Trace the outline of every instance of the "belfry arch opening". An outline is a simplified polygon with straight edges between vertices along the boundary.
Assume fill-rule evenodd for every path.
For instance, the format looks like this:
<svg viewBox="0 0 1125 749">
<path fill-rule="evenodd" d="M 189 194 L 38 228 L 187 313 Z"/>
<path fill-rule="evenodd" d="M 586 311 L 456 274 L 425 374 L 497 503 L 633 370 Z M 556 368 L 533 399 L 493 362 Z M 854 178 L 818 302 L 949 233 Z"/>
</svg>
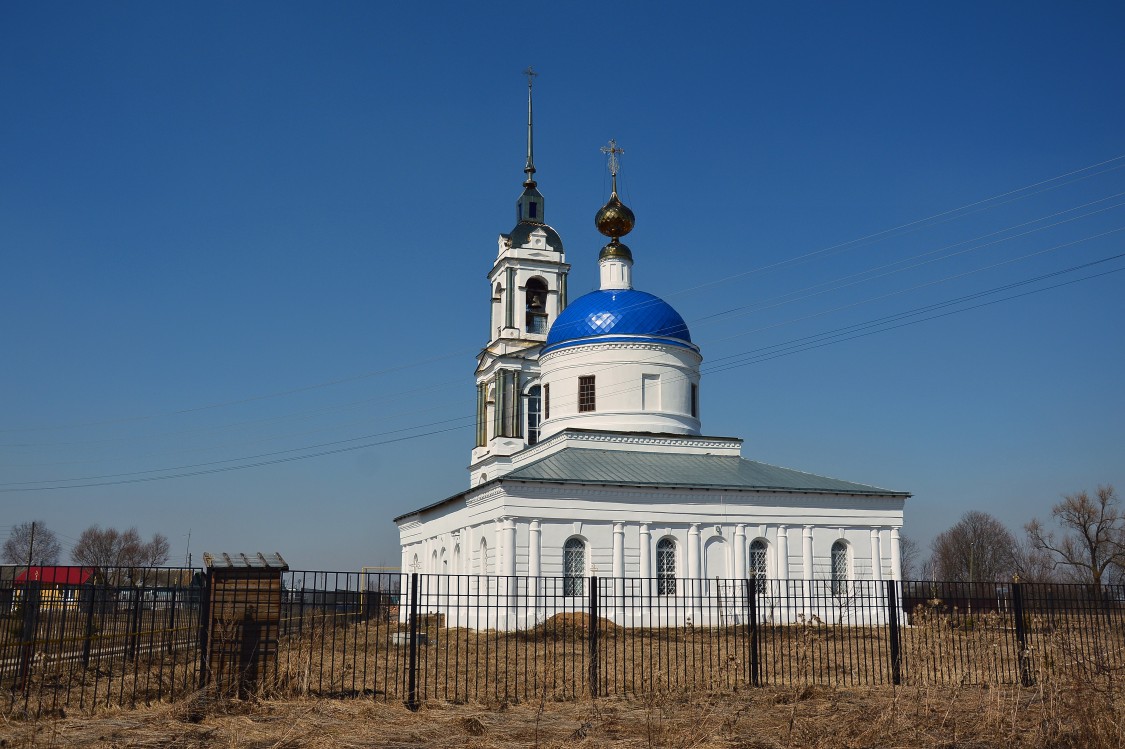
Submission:
<svg viewBox="0 0 1125 749">
<path fill-rule="evenodd" d="M 525 286 L 526 328 L 528 333 L 540 335 L 546 335 L 549 327 L 547 310 L 548 288 L 546 281 L 538 277 L 529 278 Z"/>
</svg>

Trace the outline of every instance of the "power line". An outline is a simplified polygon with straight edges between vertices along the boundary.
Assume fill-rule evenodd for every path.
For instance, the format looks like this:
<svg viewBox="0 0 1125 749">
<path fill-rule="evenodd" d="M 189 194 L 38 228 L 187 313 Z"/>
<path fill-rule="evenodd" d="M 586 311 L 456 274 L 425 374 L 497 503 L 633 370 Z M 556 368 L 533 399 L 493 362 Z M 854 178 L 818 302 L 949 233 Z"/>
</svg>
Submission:
<svg viewBox="0 0 1125 749">
<path fill-rule="evenodd" d="M 895 329 L 1016 299 L 1124 271 L 1125 267 L 1118 268 L 962 308 L 892 325 L 882 323 L 898 320 L 1036 282 L 1125 257 L 1125 253 L 1116 255 L 936 304 L 819 334 L 795 339 L 787 344 L 780 344 L 744 352 L 745 360 L 733 362 L 708 370 L 707 374 L 717 373 Z M 81 488 L 174 479 L 286 463 L 425 437 L 471 427 L 471 423 L 413 435 L 342 447 L 301 455 L 268 458 L 289 453 L 347 443 L 380 435 L 367 435 L 363 437 L 253 456 L 178 467 L 69 479 L 58 479 L 0 484 L 0 492 L 37 491 Z M 432 425 L 474 420 L 475 414 L 433 423 Z M 219 464 L 246 460 L 255 462 L 214 467 Z M 164 471 L 182 471 L 158 476 L 140 476 Z M 380 434 L 388 434 L 422 428 L 429 424 Z M 25 486 L 34 483 L 56 484 L 48 486 Z M 768 353 L 756 353 L 769 349 L 778 349 Z M 74 484 L 76 480 L 90 483 Z"/>
<path fill-rule="evenodd" d="M 706 283 L 672 292 L 667 296 L 676 296 L 693 292 L 735 279 L 799 262 L 881 239 L 904 230 L 914 231 L 931 226 L 936 220 L 942 222 L 964 217 L 970 209 L 986 210 L 989 205 L 1004 198 L 1010 198 L 1009 202 L 1125 167 L 1123 163 L 1099 171 L 1093 171 L 1125 159 L 1125 154 L 1108 159 L 1018 188 L 855 239 L 764 266 L 725 276 Z M 136 416 L 59 425 L 0 429 L 0 434 L 7 433 L 46 431 L 152 420 L 163 417 L 183 415 L 291 395 L 382 375 L 444 360 L 479 350 L 474 348 L 446 354 L 424 360 L 279 391 L 185 408 Z M 1045 187 L 1037 192 L 1028 192 L 1038 187 Z M 1076 178 L 1065 182 L 1067 177 Z M 1044 188 L 1054 182 L 1060 183 Z"/>
</svg>

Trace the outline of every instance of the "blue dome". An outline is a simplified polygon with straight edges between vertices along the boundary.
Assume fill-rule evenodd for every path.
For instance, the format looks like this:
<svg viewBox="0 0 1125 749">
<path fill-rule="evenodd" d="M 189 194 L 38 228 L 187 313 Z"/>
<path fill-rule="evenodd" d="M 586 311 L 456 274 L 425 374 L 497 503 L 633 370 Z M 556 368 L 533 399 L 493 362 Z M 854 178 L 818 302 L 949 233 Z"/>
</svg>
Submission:
<svg viewBox="0 0 1125 749">
<path fill-rule="evenodd" d="M 593 291 L 571 302 L 554 322 L 548 333 L 544 353 L 559 348 L 591 342 L 585 339 L 614 340 L 657 339 L 661 342 L 684 346 L 694 349 L 686 323 L 672 307 L 660 298 L 646 292 L 628 289 Z"/>
</svg>

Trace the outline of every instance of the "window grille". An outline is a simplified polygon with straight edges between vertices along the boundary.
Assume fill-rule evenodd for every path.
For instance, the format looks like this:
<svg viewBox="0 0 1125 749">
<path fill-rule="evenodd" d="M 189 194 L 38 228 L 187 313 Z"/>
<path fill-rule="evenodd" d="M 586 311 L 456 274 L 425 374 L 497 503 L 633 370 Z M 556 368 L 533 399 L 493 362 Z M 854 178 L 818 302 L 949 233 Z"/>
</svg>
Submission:
<svg viewBox="0 0 1125 749">
<path fill-rule="evenodd" d="M 595 391 L 595 376 L 579 376 L 579 385 L 578 412 L 591 412 L 596 410 Z"/>
<path fill-rule="evenodd" d="M 550 419 L 550 385 L 546 383 L 543 387 L 543 419 L 545 420 Z"/>
<path fill-rule="evenodd" d="M 767 569 L 767 547 L 764 541 L 759 539 L 752 542 L 750 546 L 749 561 L 749 577 L 755 581 L 755 589 L 758 594 L 764 594 L 766 591 Z"/>
<path fill-rule="evenodd" d="M 578 538 L 571 538 L 564 544 L 563 557 L 564 578 L 563 583 L 563 595 L 568 596 L 583 596 L 583 581 L 585 577 L 585 566 L 586 546 L 584 541 Z"/>
<path fill-rule="evenodd" d="M 848 575 L 848 552 L 846 543 L 842 541 L 836 541 L 831 548 L 831 590 L 833 595 L 843 595 L 846 591 L 846 586 Z"/>
<path fill-rule="evenodd" d="M 658 595 L 674 595 L 676 591 L 676 572 L 675 543 L 673 539 L 665 538 L 659 541 L 657 545 L 657 589 Z"/>
</svg>

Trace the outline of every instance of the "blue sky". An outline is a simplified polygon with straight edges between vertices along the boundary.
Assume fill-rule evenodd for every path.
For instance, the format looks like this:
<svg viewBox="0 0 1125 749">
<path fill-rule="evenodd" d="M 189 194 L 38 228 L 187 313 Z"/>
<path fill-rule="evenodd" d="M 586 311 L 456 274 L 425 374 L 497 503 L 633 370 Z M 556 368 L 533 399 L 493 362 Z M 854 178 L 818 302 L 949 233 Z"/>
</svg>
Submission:
<svg viewBox="0 0 1125 749">
<path fill-rule="evenodd" d="M 0 307 L 5 358 L 0 371 L 0 529 L 37 516 L 70 543 L 92 522 L 168 534 L 178 560 L 191 551 L 280 551 L 295 568 L 347 569 L 398 562 L 393 516 L 466 487 L 475 355 L 486 335 L 489 269 L 498 233 L 510 231 L 523 168 L 526 65 L 536 66 L 536 166 L 549 220 L 567 244 L 572 297 L 595 287 L 599 238 L 591 219 L 609 192 L 600 146 L 613 136 L 623 147 L 621 195 L 636 213 L 634 283 L 676 305 L 705 354 L 702 406 L 705 432 L 746 438 L 746 457 L 911 492 L 905 530 L 924 544 L 968 509 L 985 509 L 1016 529 L 1068 492 L 1110 482 L 1125 490 L 1123 344 L 1125 253 L 1125 9 L 1118 3 L 587 4 L 145 3 L 4 4 L 0 9 Z M 1031 291 L 1026 296 L 771 359 L 793 341 L 989 291 L 931 315 Z M 998 287 L 1065 271 L 1000 293 Z"/>
</svg>

